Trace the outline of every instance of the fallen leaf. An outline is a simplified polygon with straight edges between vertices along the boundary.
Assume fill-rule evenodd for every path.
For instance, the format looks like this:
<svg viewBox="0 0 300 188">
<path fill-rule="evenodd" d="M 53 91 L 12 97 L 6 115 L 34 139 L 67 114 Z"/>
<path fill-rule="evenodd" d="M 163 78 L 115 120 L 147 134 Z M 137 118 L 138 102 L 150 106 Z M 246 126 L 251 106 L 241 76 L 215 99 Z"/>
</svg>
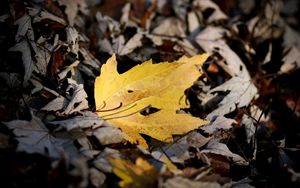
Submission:
<svg viewBox="0 0 300 188">
<path fill-rule="evenodd" d="M 70 51 L 77 55 L 78 55 L 79 47 L 79 34 L 77 30 L 76 29 L 76 28 L 68 26 L 65 30 L 66 30 L 67 39 L 67 43 Z"/>
<path fill-rule="evenodd" d="M 210 122 L 211 123 L 202 127 L 201 126 L 201 130 L 203 130 L 207 133 L 211 135 L 212 134 L 220 130 L 227 130 L 232 128 L 232 124 L 234 123 L 238 123 L 233 119 L 227 118 L 223 116 L 219 116 L 214 119 L 214 120 Z"/>
<path fill-rule="evenodd" d="M 221 185 L 216 182 L 210 182 L 196 181 L 185 178 L 184 177 L 176 176 L 176 177 L 166 180 L 166 182 L 162 183 L 161 188 L 221 188 Z"/>
<path fill-rule="evenodd" d="M 220 91 L 230 91 L 223 99 L 218 105 L 218 107 L 209 114 L 208 113 L 207 119 L 211 120 L 215 116 L 221 116 L 229 113 L 233 111 L 237 108 L 243 107 L 249 105 L 252 100 L 256 95 L 258 91 L 256 87 L 253 83 L 251 79 L 250 75 L 246 67 L 242 61 L 236 53 L 228 46 L 223 38 L 223 36 L 228 30 L 218 27 L 214 27 L 210 26 L 203 30 L 196 38 L 197 43 L 207 52 L 216 52 L 225 59 L 222 61 L 215 62 L 226 71 L 232 78 L 220 85 L 216 87 L 209 91 L 204 101 L 208 101 L 208 98 L 212 97 L 213 93 Z"/>
<path fill-rule="evenodd" d="M 63 109 L 68 105 L 68 101 L 65 97 L 61 96 L 58 96 L 58 97 L 49 102 L 49 103 L 42 108 L 41 109 L 41 110 L 48 111 L 58 111 Z"/>
<path fill-rule="evenodd" d="M 297 69 L 300 67 L 300 50 L 297 48 L 293 46 L 283 58 L 282 60 L 284 63 L 280 68 L 279 74 L 288 73 Z"/>
<path fill-rule="evenodd" d="M 229 158 L 228 159 L 230 160 L 236 164 L 241 165 L 248 165 L 248 162 L 243 158 L 241 156 L 231 152 L 227 146 L 228 145 L 219 142 L 218 139 L 212 139 L 207 145 L 205 149 L 200 151 L 202 152 L 200 153 L 211 153 L 224 156 Z"/>
<path fill-rule="evenodd" d="M 83 59 L 82 64 L 84 64 L 89 66 L 98 70 L 100 66 L 100 64 L 99 60 L 94 57 L 91 53 L 91 52 L 84 48 L 80 48 L 79 51 L 82 56 L 83 56 L 84 60 Z"/>
<path fill-rule="evenodd" d="M 69 89 L 70 90 L 73 91 L 72 96 L 71 94 L 71 99 L 69 103 L 62 113 L 63 114 L 69 114 L 82 110 L 87 109 L 88 107 L 87 95 L 83 87 L 83 84 L 77 84 L 74 80 L 67 78 L 69 85 L 67 89 L 67 93 Z"/>
<path fill-rule="evenodd" d="M 208 17 L 206 21 L 209 23 L 211 23 L 215 21 L 224 20 L 228 19 L 227 15 L 223 13 L 223 12 L 216 3 L 215 3 L 211 0 L 198 0 L 194 2 L 194 3 L 196 7 L 200 7 L 200 9 L 203 13 L 206 9 L 214 9 L 213 13 Z"/>
<path fill-rule="evenodd" d="M 46 20 L 50 20 L 58 23 L 64 26 L 66 25 L 66 21 L 63 19 L 45 10 L 41 10 L 37 8 L 28 8 L 28 11 L 29 15 L 33 17 L 33 23 L 42 22 L 40 21 Z"/>
<path fill-rule="evenodd" d="M 32 25 L 31 17 L 28 15 L 26 14 L 20 18 L 17 20 L 16 20 L 14 24 L 17 25 L 18 25 L 18 30 L 15 37 L 15 40 L 18 42 L 23 39 L 27 37 L 31 40 L 29 41 L 34 41 L 34 35 Z"/>
<path fill-rule="evenodd" d="M 156 35 L 170 36 L 181 37 L 183 38 L 186 37 L 185 31 L 185 27 L 183 23 L 179 19 L 170 17 L 172 18 L 167 18 L 162 21 L 160 25 L 155 28 L 152 33 Z"/>
<path fill-rule="evenodd" d="M 284 47 L 287 48 L 292 48 L 294 45 L 299 51 L 300 47 L 300 36 L 299 32 L 298 32 L 287 24 L 286 22 L 284 25 L 284 30 L 285 30 L 283 38 L 284 39 L 283 44 Z"/>
<path fill-rule="evenodd" d="M 74 113 L 74 112 L 78 112 L 82 110 L 87 109 L 88 107 L 87 95 L 83 87 L 83 84 L 79 84 L 74 80 L 68 78 L 67 80 L 69 85 L 68 86 L 66 90 L 67 96 L 65 97 L 60 95 L 56 98 L 51 101 L 40 110 L 51 111 L 57 111 L 57 115 L 61 115 L 63 116 Z"/>
<path fill-rule="evenodd" d="M 180 1 L 172 1 L 171 5 L 173 9 L 175 14 L 177 14 L 175 15 L 181 19 L 179 20 L 185 20 L 189 6 L 189 4 L 188 0 L 182 0 Z"/>
<path fill-rule="evenodd" d="M 95 168 L 90 168 L 89 171 L 89 177 L 91 184 L 95 187 L 101 187 L 101 185 L 103 185 L 106 179 L 106 175 L 102 172 L 98 170 Z"/>
<path fill-rule="evenodd" d="M 75 21 L 75 18 L 79 10 L 80 11 L 85 14 L 88 13 L 86 1 L 82 0 L 74 0 L 76 1 L 70 0 L 57 0 L 60 6 L 65 6 L 65 14 L 66 14 L 68 19 L 69 25 L 73 26 Z"/>
<path fill-rule="evenodd" d="M 217 61 L 216 63 L 220 66 L 231 76 L 238 76 L 246 79 L 250 77 L 246 67 L 239 57 L 227 44 L 223 37 L 228 32 L 226 29 L 219 27 L 208 26 L 202 31 L 198 34 L 196 38 L 196 42 L 207 52 L 216 52 L 220 54 L 224 59 L 226 61 Z"/>
<path fill-rule="evenodd" d="M 115 144 L 119 143 L 123 141 L 123 134 L 120 129 L 116 128 L 117 127 L 107 126 L 104 127 L 104 126 L 99 128 L 94 131 L 93 130 L 93 135 L 97 138 L 101 145 L 104 145 Z"/>
<path fill-rule="evenodd" d="M 172 141 L 172 135 L 177 134 L 183 134 L 189 131 L 197 128 L 207 122 L 203 120 L 184 113 L 175 113 L 182 108 L 188 108 L 190 105 L 184 102 L 184 90 L 191 86 L 196 79 L 201 75 L 197 66 L 202 64 L 207 58 L 209 54 L 203 54 L 191 58 L 183 57 L 177 61 L 172 63 L 167 63 L 153 64 L 149 61 L 137 66 L 122 74 L 119 74 L 116 69 L 117 63 L 114 54 L 102 67 L 100 76 L 96 78 L 95 85 L 95 97 L 97 113 L 113 125 L 119 127 L 127 134 L 126 139 L 133 143 L 137 142 L 147 148 L 146 142 L 139 133 L 148 135 L 154 138 L 165 142 Z M 157 109 L 156 112 L 144 115 L 140 112 L 150 107 Z"/>
<path fill-rule="evenodd" d="M 72 153 L 77 150 L 73 144 L 71 139 L 69 137 L 63 138 L 54 137 L 49 131 L 44 124 L 39 118 L 32 114 L 32 118 L 30 121 L 22 120 L 15 120 L 8 122 L 2 122 L 10 129 L 12 129 L 18 141 L 17 151 L 25 151 L 29 153 L 37 153 L 45 155 L 49 155 L 51 157 L 55 158 L 59 158 L 61 154 L 65 151 Z"/>
<path fill-rule="evenodd" d="M 209 114 L 208 114 L 206 118 L 210 120 L 215 116 L 221 116 L 229 113 L 234 111 L 237 108 L 245 107 L 245 106 L 249 105 L 252 100 L 257 94 L 258 91 L 256 87 L 252 82 L 251 80 L 246 80 L 242 78 L 238 77 L 232 77 L 231 79 L 227 81 L 223 84 L 209 91 L 212 93 L 219 91 L 230 91 L 230 93 L 225 96 L 222 101 L 218 104 L 218 108 L 213 111 Z"/>
<path fill-rule="evenodd" d="M 198 18 L 196 13 L 194 12 L 190 12 L 187 14 L 188 28 L 189 32 L 191 33 L 193 32 L 200 27 L 199 19 Z"/>
<path fill-rule="evenodd" d="M 128 54 L 135 50 L 137 48 L 142 46 L 142 41 L 141 41 L 143 37 L 144 36 L 140 33 L 138 33 L 134 35 L 124 46 L 121 50 L 119 54 L 120 56 Z"/>
<path fill-rule="evenodd" d="M 167 146 L 155 148 L 151 153 L 152 156 L 156 159 L 165 163 L 166 159 L 172 160 L 170 161 L 176 163 L 184 164 L 185 161 L 191 158 L 191 155 L 189 154 L 189 150 L 191 147 L 195 148 L 199 148 L 203 146 L 208 143 L 211 138 L 202 136 L 200 133 L 193 131 L 181 138 L 175 142 L 165 145 Z"/>
<path fill-rule="evenodd" d="M 65 128 L 68 131 L 73 130 L 71 129 L 82 128 L 80 129 L 88 128 L 104 126 L 104 120 L 103 120 L 98 116 L 95 114 L 91 112 L 87 111 L 88 112 L 84 112 L 83 115 L 79 116 L 76 116 L 72 118 L 69 118 L 65 120 L 53 121 L 49 122 L 49 124 L 58 125 Z"/>
<path fill-rule="evenodd" d="M 120 27 L 120 23 L 111 18 L 112 17 L 106 16 L 101 14 L 101 12 L 97 12 L 96 14 L 96 18 L 98 23 L 98 27 L 102 33 L 108 32 L 108 31 L 112 33 L 113 34 L 117 34 L 121 33 Z"/>
<path fill-rule="evenodd" d="M 122 159 L 113 159 L 113 158 L 109 160 L 112 165 L 112 169 L 115 175 L 116 174 L 119 178 L 123 179 L 119 182 L 119 186 L 123 188 L 150 188 L 154 187 L 156 182 L 158 173 L 154 167 L 146 161 L 141 158 L 137 158 L 135 164 L 134 164 L 130 161 Z"/>
<path fill-rule="evenodd" d="M 266 116 L 262 110 L 257 106 L 256 105 L 252 105 L 250 108 L 250 114 L 244 114 L 242 117 L 240 124 L 241 126 L 245 126 L 245 132 L 247 140 L 248 143 L 250 144 L 252 140 L 257 138 L 256 137 L 255 132 L 258 130 L 256 130 L 259 125 L 259 123 L 266 122 L 268 121 L 269 117 L 270 116 Z"/>
<path fill-rule="evenodd" d="M 112 173 L 113 168 L 111 162 L 110 164 L 110 159 L 112 158 L 117 159 L 121 158 L 121 155 L 119 150 L 112 149 L 108 147 L 105 147 L 103 151 L 100 152 L 102 153 L 95 155 L 97 156 L 93 161 L 93 165 L 98 169 L 105 173 Z"/>
</svg>

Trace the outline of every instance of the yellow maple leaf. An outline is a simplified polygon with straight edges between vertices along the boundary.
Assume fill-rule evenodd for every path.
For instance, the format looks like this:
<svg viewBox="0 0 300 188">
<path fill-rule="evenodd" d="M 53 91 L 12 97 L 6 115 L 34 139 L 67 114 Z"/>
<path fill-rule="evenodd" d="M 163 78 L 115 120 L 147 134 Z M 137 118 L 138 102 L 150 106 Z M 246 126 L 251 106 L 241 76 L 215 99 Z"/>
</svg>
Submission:
<svg viewBox="0 0 300 188">
<path fill-rule="evenodd" d="M 154 167 L 146 161 L 141 158 L 137 158 L 137 159 L 134 165 L 131 161 L 120 159 L 116 159 L 112 158 L 109 160 L 112 166 L 113 173 L 118 176 L 122 180 L 119 182 L 119 186 L 123 188 L 141 188 L 154 187 L 156 182 L 158 173 Z"/>
<path fill-rule="evenodd" d="M 101 67 L 101 75 L 95 79 L 95 98 L 97 114 L 105 119 L 114 126 L 121 128 L 125 134 L 125 139 L 133 143 L 137 143 L 147 148 L 146 142 L 140 134 L 144 134 L 164 142 L 173 142 L 172 135 L 181 135 L 199 127 L 208 122 L 184 113 L 176 113 L 181 108 L 188 108 L 190 104 L 186 103 L 184 91 L 188 88 L 191 87 L 193 83 L 201 74 L 197 65 L 202 65 L 210 54 L 203 54 L 189 58 L 185 56 L 181 57 L 178 61 L 153 64 L 151 60 L 147 61 L 142 64 L 136 66 L 121 75 L 117 71 L 117 64 L 115 54 Z M 159 110 L 155 112 L 145 115 L 140 112 L 150 107 Z"/>
</svg>

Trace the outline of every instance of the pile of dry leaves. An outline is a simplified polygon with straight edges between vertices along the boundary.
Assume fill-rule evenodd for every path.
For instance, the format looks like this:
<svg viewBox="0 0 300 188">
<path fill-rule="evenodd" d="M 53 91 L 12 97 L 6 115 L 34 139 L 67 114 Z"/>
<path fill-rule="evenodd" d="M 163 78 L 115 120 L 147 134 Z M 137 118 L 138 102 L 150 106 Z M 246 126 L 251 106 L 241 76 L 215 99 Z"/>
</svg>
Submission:
<svg viewBox="0 0 300 188">
<path fill-rule="evenodd" d="M 190 188 L 209 187 L 300 187 L 300 88 L 298 83 L 300 76 L 300 29 L 299 25 L 300 3 L 296 0 L 266 0 L 262 1 L 248 0 L 122 0 L 118 1 L 96 0 L 13 0 L 0 2 L 0 174 L 2 187 L 154 187 L 169 188 L 186 187 Z"/>
</svg>

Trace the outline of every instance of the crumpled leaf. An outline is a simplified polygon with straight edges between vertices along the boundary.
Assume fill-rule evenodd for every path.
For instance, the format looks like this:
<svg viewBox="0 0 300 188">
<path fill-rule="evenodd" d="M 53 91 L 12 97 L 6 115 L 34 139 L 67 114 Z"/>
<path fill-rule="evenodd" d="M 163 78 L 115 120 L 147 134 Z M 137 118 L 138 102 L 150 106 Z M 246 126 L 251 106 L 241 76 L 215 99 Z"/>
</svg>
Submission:
<svg viewBox="0 0 300 188">
<path fill-rule="evenodd" d="M 253 83 L 249 74 L 246 67 L 239 57 L 225 42 L 223 38 L 224 33 L 226 33 L 226 30 L 219 27 L 208 27 L 200 33 L 196 38 L 197 43 L 207 52 L 216 52 L 220 54 L 224 59 L 224 61 L 216 61 L 226 72 L 233 77 L 224 83 L 209 91 L 209 92 L 206 98 L 210 98 L 213 93 L 220 91 L 230 91 L 223 99 L 218 105 L 218 108 L 214 110 L 209 114 L 207 115 L 207 119 L 210 120 L 215 116 L 220 116 L 224 115 L 233 111 L 237 108 L 243 107 L 248 105 L 256 95 L 258 91 L 256 87 Z M 207 99 L 203 101 L 208 101 Z"/>
<path fill-rule="evenodd" d="M 232 124 L 234 123 L 238 123 L 233 119 L 227 118 L 223 116 L 219 116 L 214 119 L 214 120 L 210 122 L 210 124 L 202 126 L 200 129 L 205 131 L 207 133 L 211 135 L 212 134 L 220 130 L 227 130 L 232 128 Z"/>
<path fill-rule="evenodd" d="M 117 63 L 114 55 L 102 67 L 100 76 L 96 78 L 95 85 L 95 97 L 97 113 L 113 125 L 121 128 L 127 134 L 126 139 L 133 143 L 137 142 L 147 148 L 146 142 L 139 133 L 145 134 L 157 139 L 165 142 L 172 141 L 172 134 L 183 134 L 200 126 L 207 122 L 184 113 L 175 113 L 182 108 L 188 108 L 190 105 L 184 102 L 184 90 L 191 86 L 196 79 L 201 75 L 196 65 L 202 64 L 208 56 L 208 53 L 190 58 L 184 57 L 175 62 L 171 63 L 152 64 L 152 62 L 148 61 L 131 69 L 125 73 L 119 74 L 116 69 Z M 140 112 L 150 107 L 158 109 L 156 112 L 144 115 Z"/>
<path fill-rule="evenodd" d="M 110 163 L 111 163 L 113 168 L 112 169 L 114 173 L 115 174 L 120 178 L 123 180 L 119 182 L 119 186 L 123 188 L 151 188 L 155 186 L 156 179 L 158 174 L 155 168 L 150 164 L 146 161 L 141 158 L 137 158 L 135 163 L 134 165 L 131 161 L 120 159 L 112 159 L 114 158 L 110 159 Z"/>
<path fill-rule="evenodd" d="M 62 96 L 59 96 L 51 101 L 40 110 L 51 111 L 60 111 L 62 112 L 57 112 L 59 116 L 60 115 L 66 115 L 83 110 L 88 108 L 88 106 L 87 95 L 83 87 L 83 84 L 79 84 L 74 80 L 67 78 L 69 84 L 66 91 L 68 95 L 67 94 L 67 98 Z M 71 91 L 73 92 L 68 92 Z"/>
<path fill-rule="evenodd" d="M 160 161 L 165 162 L 167 158 L 168 159 L 175 163 L 185 164 L 184 163 L 184 162 L 192 157 L 189 154 L 189 149 L 190 147 L 199 148 L 203 146 L 208 143 L 211 138 L 202 136 L 200 133 L 194 131 L 189 133 L 175 142 L 169 144 L 163 147 L 159 147 L 154 149 L 151 153 L 152 156 L 156 159 Z"/>
<path fill-rule="evenodd" d="M 212 93 L 218 91 L 230 91 L 230 93 L 224 97 L 224 99 L 218 104 L 218 108 L 209 114 L 208 114 L 206 118 L 210 120 L 215 116 L 219 116 L 227 114 L 235 110 L 237 107 L 240 108 L 248 105 L 256 95 L 258 91 L 256 87 L 251 81 L 252 80 L 245 80 L 239 77 L 232 77 L 231 79 L 227 81 L 223 84 L 209 91 Z"/>
<path fill-rule="evenodd" d="M 68 90 L 72 88 L 73 92 L 71 99 L 68 105 L 64 111 L 63 114 L 69 114 L 82 110 L 87 109 L 88 107 L 87 95 L 83 87 L 83 84 L 77 84 L 74 80 L 68 79 L 69 85 L 67 89 Z M 77 107 L 76 105 L 77 103 Z"/>
<path fill-rule="evenodd" d="M 235 163 L 239 165 L 248 165 L 248 162 L 243 158 L 241 156 L 231 152 L 227 146 L 226 144 L 221 143 L 216 139 L 214 139 L 209 142 L 204 150 L 201 150 L 201 153 L 212 153 L 220 155 L 227 157 Z"/>
<path fill-rule="evenodd" d="M 62 153 L 66 150 L 72 152 L 76 151 L 76 149 L 72 142 L 72 141 L 69 137 L 63 138 L 54 137 L 45 126 L 43 122 L 36 116 L 32 115 L 32 119 L 30 121 L 22 120 L 13 120 L 9 122 L 2 122 L 10 129 L 12 129 L 18 141 L 17 151 L 25 151 L 29 153 L 39 153 L 44 155 L 48 155 L 54 158 L 59 158 Z"/>
</svg>

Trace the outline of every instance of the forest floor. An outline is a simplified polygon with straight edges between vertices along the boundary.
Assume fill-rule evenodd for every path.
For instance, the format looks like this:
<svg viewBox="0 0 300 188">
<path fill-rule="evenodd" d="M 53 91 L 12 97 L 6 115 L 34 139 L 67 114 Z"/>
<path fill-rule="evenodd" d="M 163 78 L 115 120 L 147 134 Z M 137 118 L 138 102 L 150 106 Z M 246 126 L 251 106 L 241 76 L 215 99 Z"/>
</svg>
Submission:
<svg viewBox="0 0 300 188">
<path fill-rule="evenodd" d="M 212 187 L 300 187 L 300 22 L 300 3 L 296 0 L 177 0 L 120 0 L 116 1 L 98 0 L 14 0 L 0 1 L 0 187 L 146 187 L 187 188 Z M 136 111 L 144 97 L 129 103 L 135 97 L 127 97 L 139 92 L 148 97 L 160 97 Z M 167 73 L 161 73 L 164 66 L 174 67 L 181 63 L 188 63 L 194 60 L 199 67 L 191 66 L 191 70 L 173 69 Z M 186 100 L 184 106 L 173 105 L 172 109 L 177 111 L 173 114 L 165 108 L 178 96 Z M 208 59 L 198 62 L 199 54 L 209 54 Z M 187 82 L 196 75 L 192 85 Z M 146 63 L 150 58 L 154 65 Z M 107 94 L 107 100 L 99 102 Z M 102 82 L 108 82 L 105 86 L 100 86 Z M 113 70 L 111 63 L 117 63 Z M 167 89 L 160 88 L 165 84 Z M 163 99 L 168 102 L 159 103 Z M 187 89 L 182 86 L 190 85 Z"/>
</svg>

